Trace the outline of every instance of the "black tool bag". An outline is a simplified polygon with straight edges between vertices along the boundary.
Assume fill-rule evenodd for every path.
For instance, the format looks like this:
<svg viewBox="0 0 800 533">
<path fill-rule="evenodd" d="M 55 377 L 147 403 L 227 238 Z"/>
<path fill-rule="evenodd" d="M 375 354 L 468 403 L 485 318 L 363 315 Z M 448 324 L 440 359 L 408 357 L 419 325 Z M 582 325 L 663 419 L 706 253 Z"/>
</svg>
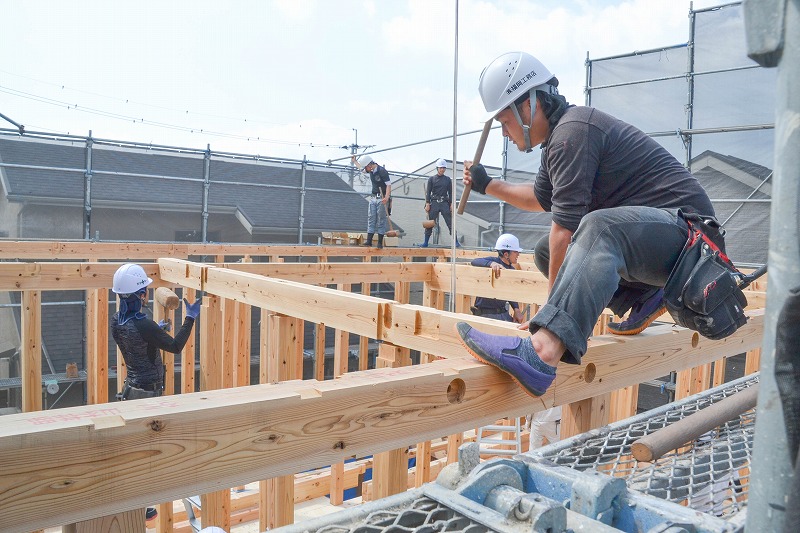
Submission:
<svg viewBox="0 0 800 533">
<path fill-rule="evenodd" d="M 747 301 L 743 291 L 745 276 L 735 268 L 724 252 L 723 230 L 715 219 L 679 212 L 689 226 L 689 238 L 664 287 L 664 300 L 667 309 L 677 324 L 693 330 L 710 339 L 722 339 L 732 334 L 748 321 L 744 313 Z"/>
</svg>

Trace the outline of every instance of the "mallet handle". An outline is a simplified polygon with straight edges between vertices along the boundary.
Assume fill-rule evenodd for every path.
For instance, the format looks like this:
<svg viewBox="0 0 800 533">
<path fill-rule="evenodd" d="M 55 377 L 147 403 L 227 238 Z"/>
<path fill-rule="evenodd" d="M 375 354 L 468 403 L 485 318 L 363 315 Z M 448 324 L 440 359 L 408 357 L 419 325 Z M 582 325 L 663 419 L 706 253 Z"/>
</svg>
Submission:
<svg viewBox="0 0 800 533">
<path fill-rule="evenodd" d="M 493 119 L 491 119 L 486 122 L 482 131 L 472 164 L 474 165 L 479 163 L 492 125 Z M 457 214 L 461 215 L 464 211 L 471 190 L 471 186 L 468 185 L 464 187 L 461 198 L 458 204 Z"/>
</svg>

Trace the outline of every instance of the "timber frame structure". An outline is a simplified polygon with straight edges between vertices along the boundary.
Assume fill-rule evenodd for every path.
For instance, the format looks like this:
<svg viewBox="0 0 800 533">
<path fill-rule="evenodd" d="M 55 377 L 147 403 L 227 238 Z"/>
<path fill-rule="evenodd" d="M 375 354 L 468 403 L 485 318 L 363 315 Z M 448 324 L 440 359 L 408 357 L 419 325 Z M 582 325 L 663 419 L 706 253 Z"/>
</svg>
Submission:
<svg viewBox="0 0 800 533">
<path fill-rule="evenodd" d="M 216 525 L 229 531 L 233 521 L 230 488 L 260 481 L 257 511 L 261 530 L 293 523 L 295 502 L 329 493 L 332 504 L 341 504 L 343 490 L 356 484 L 357 470 L 342 461 L 372 455 L 372 499 L 395 494 L 431 480 L 443 464 L 430 460 L 431 440 L 447 435 L 447 462 L 454 462 L 465 431 L 496 421 L 564 404 L 562 438 L 634 415 L 639 383 L 678 371 L 677 397 L 684 397 L 723 382 L 726 357 L 747 352 L 747 373 L 757 370 L 764 323 L 765 280 L 747 290 L 749 323 L 726 339 L 713 341 L 671 324 L 657 325 L 634 337 L 603 336 L 603 316 L 581 365 L 559 365 L 557 380 L 545 396 L 535 400 L 527 396 L 505 374 L 472 359 L 458 343 L 453 324 L 464 320 L 488 332 L 525 335 L 513 325 L 473 316 L 468 311 L 472 296 L 488 294 L 537 306 L 545 301 L 548 282 L 533 268 L 530 256 L 519 258 L 523 268 L 493 279 L 491 270 L 447 261 L 450 249 L 371 249 L 347 247 L 21 241 L 0 241 L 0 291 L 20 291 L 23 413 L 0 417 L 0 513 L 3 531 L 24 532 L 65 525 L 64 531 L 145 531 L 143 507 L 160 501 L 157 532 L 178 531 L 172 501 L 201 493 L 203 526 Z M 191 301 L 200 290 L 204 294 L 197 347 L 190 341 L 181 357 L 184 368 L 200 367 L 198 384 L 192 372 L 182 372 L 181 383 L 170 380 L 173 357 L 169 354 L 165 397 L 108 404 L 108 312 L 110 280 L 121 262 L 137 261 L 154 280 L 152 287 L 168 286 Z M 86 290 L 88 352 L 86 358 L 88 405 L 41 412 L 41 291 Z M 303 321 L 314 322 L 324 341 L 316 344 L 316 379 L 302 380 Z M 250 385 L 250 315 L 252 307 L 261 308 L 259 385 Z M 336 329 L 333 380 L 323 380 L 325 327 Z M 360 371 L 346 372 L 349 333 L 360 336 Z M 394 283 L 394 300 L 370 296 L 371 283 Z M 367 370 L 367 340 L 380 341 L 376 368 Z M 423 283 L 423 305 L 408 304 L 410 283 Z M 442 310 L 454 276 L 457 281 L 453 313 Z M 329 466 L 328 472 L 312 481 L 296 473 Z M 459 260 L 485 255 L 485 251 L 457 250 Z M 409 447 L 416 453 L 416 469 L 408 471 Z M 118 354 L 118 385 L 121 389 L 125 369 Z M 420 364 L 411 365 L 410 350 L 420 351 Z M 165 309 L 154 309 L 154 319 L 170 316 Z M 326 262 L 334 256 L 351 258 L 351 262 Z M 284 258 L 303 258 L 304 262 L 284 262 Z"/>
</svg>

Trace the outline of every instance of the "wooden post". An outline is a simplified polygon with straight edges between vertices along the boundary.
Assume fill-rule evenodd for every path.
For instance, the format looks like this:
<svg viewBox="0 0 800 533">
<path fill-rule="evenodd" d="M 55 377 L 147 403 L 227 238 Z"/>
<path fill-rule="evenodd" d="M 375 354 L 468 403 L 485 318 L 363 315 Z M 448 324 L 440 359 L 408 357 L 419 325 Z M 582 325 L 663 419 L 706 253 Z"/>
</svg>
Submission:
<svg viewBox="0 0 800 533">
<path fill-rule="evenodd" d="M 223 319 L 221 331 L 222 337 L 222 362 L 221 366 L 222 376 L 222 388 L 232 388 L 234 385 L 234 369 L 237 363 L 238 359 L 237 351 L 238 347 L 238 339 L 237 332 L 238 320 L 237 316 L 238 306 L 237 302 L 231 299 L 226 298 L 222 300 L 222 315 Z"/>
<path fill-rule="evenodd" d="M 194 328 L 185 345 L 182 353 L 181 366 L 181 389 L 183 393 L 190 393 L 195 392 L 195 367 L 196 355 L 195 336 L 198 326 L 196 323 Z M 191 304 L 195 302 L 196 298 L 196 289 L 184 288 L 183 292 L 185 299 Z"/>
<path fill-rule="evenodd" d="M 325 343 L 326 329 L 324 323 L 317 323 L 315 326 L 315 338 L 314 342 L 315 360 L 315 379 L 319 381 L 324 381 L 325 377 Z"/>
<path fill-rule="evenodd" d="M 574 436 L 592 429 L 600 427 L 608 423 L 608 405 L 610 393 L 562 406 L 562 421 L 560 431 L 560 438 L 563 439 Z"/>
<path fill-rule="evenodd" d="M 713 370 L 712 387 L 716 387 L 722 385 L 725 381 L 725 376 L 727 364 L 727 358 L 724 357 L 714 362 L 713 366 Z"/>
<path fill-rule="evenodd" d="M 278 314 L 269 314 L 269 338 L 265 382 L 270 383 L 299 379 L 297 362 L 298 356 L 302 361 L 302 331 L 297 332 L 302 320 Z M 261 531 L 294 523 L 294 475 L 287 475 L 260 481 L 261 497 L 260 526 Z"/>
<path fill-rule="evenodd" d="M 746 352 L 745 367 L 744 374 L 748 375 L 759 371 L 760 365 L 761 348 L 757 348 Z"/>
<path fill-rule="evenodd" d="M 245 303 L 237 303 L 237 324 L 236 328 L 237 334 L 237 355 L 236 364 L 234 368 L 235 377 L 234 382 L 237 387 L 250 385 L 251 377 L 251 306 Z"/>
<path fill-rule="evenodd" d="M 116 350 L 117 372 L 117 379 L 116 377 L 117 385 L 117 393 L 122 392 L 127 374 L 127 369 L 126 364 L 122 355 L 121 351 L 117 345 Z M 116 310 L 118 313 L 120 305 L 119 297 L 115 298 L 116 304 Z"/>
<path fill-rule="evenodd" d="M 200 387 L 201 391 L 223 389 L 222 360 L 222 314 L 220 297 L 210 295 L 203 298 L 200 322 Z M 201 505 L 202 509 L 201 520 L 202 527 L 217 526 L 229 531 L 230 527 L 230 488 L 201 495 Z"/>
<path fill-rule="evenodd" d="M 87 404 L 105 403 L 108 401 L 108 331 L 109 327 L 108 306 L 108 289 L 94 289 L 86 291 L 87 299 L 87 323 L 86 328 L 87 350 L 86 354 L 87 388 Z"/>
<path fill-rule="evenodd" d="M 42 411 L 42 378 L 41 309 L 41 291 L 22 291 L 21 336 L 22 334 L 21 344 L 22 408 L 23 412 Z"/>
<path fill-rule="evenodd" d="M 340 377 L 349 371 L 349 332 L 344 330 L 335 329 L 334 348 L 334 364 L 333 375 L 334 379 Z M 331 480 L 330 503 L 333 505 L 341 505 L 343 502 L 343 494 L 344 488 L 342 483 L 344 472 L 344 462 L 331 464 Z M 338 284 L 337 290 L 350 292 L 351 288 L 351 284 Z"/>
<path fill-rule="evenodd" d="M 679 400 L 708 389 L 710 381 L 710 363 L 702 365 L 685 370 L 677 372 L 677 380 L 675 394 L 675 399 Z"/>
<path fill-rule="evenodd" d="M 373 471 L 373 499 L 384 498 L 405 491 L 407 487 L 408 475 L 408 448 L 400 448 L 384 452 L 374 454 Z M 382 368 L 395 368 L 408 365 L 411 361 L 404 359 L 400 347 L 383 342 L 379 347 L 379 352 L 375 367 Z"/>
<path fill-rule="evenodd" d="M 157 533 L 168 533 L 172 531 L 174 523 L 173 510 L 173 503 L 170 501 L 156 505 L 157 515 L 154 526 Z M 174 395 L 174 354 L 161 349 L 161 355 L 165 370 L 164 395 Z M 155 297 L 153 300 L 153 320 L 157 322 L 168 319 L 173 326 L 173 330 L 169 333 L 174 335 L 174 329 L 175 325 L 174 318 L 174 310 L 165 308 Z"/>
</svg>

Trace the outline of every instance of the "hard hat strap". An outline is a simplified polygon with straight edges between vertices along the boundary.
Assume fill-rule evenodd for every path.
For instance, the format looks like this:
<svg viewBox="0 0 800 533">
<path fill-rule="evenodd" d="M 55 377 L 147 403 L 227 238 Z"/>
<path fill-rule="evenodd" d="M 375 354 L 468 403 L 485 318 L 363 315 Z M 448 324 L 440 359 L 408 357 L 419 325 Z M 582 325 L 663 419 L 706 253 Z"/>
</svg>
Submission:
<svg viewBox="0 0 800 533">
<path fill-rule="evenodd" d="M 525 125 L 515 102 L 510 107 L 518 123 L 521 127 L 523 131 L 525 139 L 525 152 L 528 153 L 532 151 L 532 145 L 530 137 L 530 128 L 532 127 L 535 114 L 536 104 L 536 87 L 529 89 L 530 110 L 531 108 L 530 117 L 530 125 Z"/>
</svg>

